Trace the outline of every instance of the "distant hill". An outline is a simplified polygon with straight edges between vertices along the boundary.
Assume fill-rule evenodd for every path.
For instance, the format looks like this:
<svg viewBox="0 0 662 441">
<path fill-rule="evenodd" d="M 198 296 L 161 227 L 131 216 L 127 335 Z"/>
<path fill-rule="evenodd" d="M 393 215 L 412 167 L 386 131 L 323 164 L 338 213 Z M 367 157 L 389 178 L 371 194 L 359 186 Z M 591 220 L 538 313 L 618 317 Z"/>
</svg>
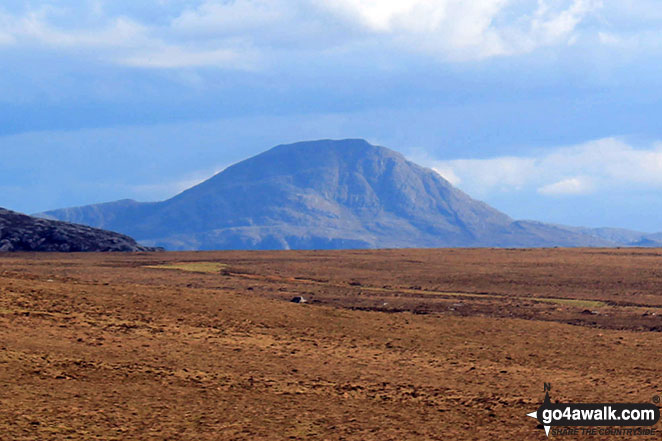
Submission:
<svg viewBox="0 0 662 441">
<path fill-rule="evenodd" d="M 59 221 L 40 219 L 0 208 L 0 252 L 9 251 L 56 251 L 67 252 L 90 251 L 152 251 L 154 249 L 139 245 L 131 238 L 127 236 L 82 225 L 77 225 Z"/>
<path fill-rule="evenodd" d="M 49 211 L 40 216 L 109 229 L 131 235 L 143 243 L 174 250 L 195 249 L 311 249 L 348 248 L 605 246 L 619 245 L 616 241 L 580 230 L 530 221 L 516 221 L 484 203 L 473 199 L 452 185 L 434 171 L 410 162 L 397 152 L 358 139 L 313 141 L 278 146 L 232 166 L 204 182 L 162 202 L 144 203 L 129 200 Z"/>
<path fill-rule="evenodd" d="M 607 240 L 621 246 L 644 247 L 662 247 L 662 233 L 647 233 L 617 228 L 597 228 L 571 227 L 565 226 L 564 228 L 576 232 L 593 236 L 599 238 Z"/>
</svg>

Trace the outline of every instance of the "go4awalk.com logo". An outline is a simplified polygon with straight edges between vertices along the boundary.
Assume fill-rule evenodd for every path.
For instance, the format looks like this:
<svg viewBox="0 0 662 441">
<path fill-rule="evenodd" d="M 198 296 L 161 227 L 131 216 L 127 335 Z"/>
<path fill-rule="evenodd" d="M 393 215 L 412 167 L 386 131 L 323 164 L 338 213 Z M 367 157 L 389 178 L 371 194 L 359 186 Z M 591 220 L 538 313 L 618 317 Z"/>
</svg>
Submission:
<svg viewBox="0 0 662 441">
<path fill-rule="evenodd" d="M 547 436 L 551 435 L 621 435 L 625 436 L 654 435 L 661 433 L 652 427 L 660 420 L 660 412 L 657 406 L 651 403 L 552 403 L 549 394 L 552 386 L 548 383 L 544 383 L 545 397 L 543 404 L 535 411 L 526 415 L 536 419 L 543 427 Z"/>
</svg>

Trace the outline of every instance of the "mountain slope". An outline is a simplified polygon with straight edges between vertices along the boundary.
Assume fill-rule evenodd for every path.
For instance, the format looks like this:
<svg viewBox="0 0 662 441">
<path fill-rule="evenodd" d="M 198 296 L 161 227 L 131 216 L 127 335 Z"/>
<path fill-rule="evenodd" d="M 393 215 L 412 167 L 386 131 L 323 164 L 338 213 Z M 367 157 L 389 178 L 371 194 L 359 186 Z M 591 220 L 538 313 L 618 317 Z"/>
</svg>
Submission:
<svg viewBox="0 0 662 441">
<path fill-rule="evenodd" d="M 662 233 L 646 233 L 624 229 L 614 228 L 580 228 L 578 231 L 615 242 L 626 246 L 647 247 L 662 247 Z"/>
<path fill-rule="evenodd" d="M 90 251 L 153 251 L 153 249 L 138 245 L 131 237 L 86 226 L 57 221 L 36 218 L 0 208 L 0 251 L 58 251 L 67 252 Z"/>
<path fill-rule="evenodd" d="M 615 242 L 581 232 L 535 222 L 514 221 L 506 215 L 456 189 L 437 173 L 408 161 L 397 152 L 354 139 L 337 141 L 328 140 L 282 145 L 234 165 L 204 182 L 166 201 L 155 203 L 140 203 L 127 200 L 91 206 L 50 211 L 43 216 L 107 228 L 129 234 L 143 242 L 172 249 L 271 249 L 481 246 L 609 246 Z"/>
</svg>

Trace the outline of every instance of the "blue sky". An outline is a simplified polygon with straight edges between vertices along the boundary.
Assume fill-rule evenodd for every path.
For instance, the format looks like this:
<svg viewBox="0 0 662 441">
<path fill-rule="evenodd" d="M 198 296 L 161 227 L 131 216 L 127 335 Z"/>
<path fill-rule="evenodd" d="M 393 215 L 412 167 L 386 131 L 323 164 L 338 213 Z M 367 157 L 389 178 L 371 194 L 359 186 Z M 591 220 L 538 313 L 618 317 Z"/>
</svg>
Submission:
<svg viewBox="0 0 662 441">
<path fill-rule="evenodd" d="M 54 208 L 128 198 L 147 201 L 164 199 L 237 161 L 279 144 L 309 139 L 359 137 L 398 150 L 412 160 L 434 168 L 465 191 L 516 217 L 576 225 L 621 227 L 662 232 L 662 81 L 662 9 L 655 1 L 541 0 L 254 0 L 214 1 L 154 0 L 4 1 L 0 6 L 0 206 L 31 213 Z"/>
</svg>

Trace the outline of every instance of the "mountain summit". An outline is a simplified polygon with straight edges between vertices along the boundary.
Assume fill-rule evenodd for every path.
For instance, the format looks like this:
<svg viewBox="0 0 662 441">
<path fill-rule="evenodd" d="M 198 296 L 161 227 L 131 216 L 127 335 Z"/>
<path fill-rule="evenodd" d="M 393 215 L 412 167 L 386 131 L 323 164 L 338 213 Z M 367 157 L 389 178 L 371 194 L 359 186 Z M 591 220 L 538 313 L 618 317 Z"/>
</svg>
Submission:
<svg viewBox="0 0 662 441">
<path fill-rule="evenodd" d="M 109 229 L 131 235 L 143 243 L 173 249 L 292 249 L 498 246 L 606 246 L 614 243 L 579 231 L 536 222 L 516 221 L 484 203 L 473 199 L 453 186 L 436 172 L 408 161 L 397 152 L 356 139 L 303 142 L 279 146 L 229 167 L 208 180 L 165 201 L 153 203 L 141 203 L 130 200 L 45 212 L 41 216 Z"/>
</svg>

